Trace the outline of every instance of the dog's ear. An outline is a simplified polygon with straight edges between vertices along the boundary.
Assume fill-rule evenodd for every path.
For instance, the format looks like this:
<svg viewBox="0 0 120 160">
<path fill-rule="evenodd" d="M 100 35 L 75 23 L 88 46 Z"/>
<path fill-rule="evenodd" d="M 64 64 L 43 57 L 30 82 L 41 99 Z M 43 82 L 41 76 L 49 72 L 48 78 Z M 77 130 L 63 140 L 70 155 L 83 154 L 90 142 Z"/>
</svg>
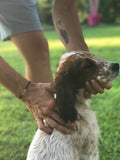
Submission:
<svg viewBox="0 0 120 160">
<path fill-rule="evenodd" d="M 74 122 L 76 120 L 77 116 L 77 112 L 75 108 L 76 96 L 76 91 L 77 90 L 73 89 L 72 84 L 69 78 L 68 79 L 68 75 L 61 75 L 58 73 L 56 77 L 57 77 L 55 83 L 56 81 L 55 85 L 56 93 L 56 104 L 58 108 L 60 116 L 65 122 L 69 122 L 67 121 Z"/>
<path fill-rule="evenodd" d="M 77 59 L 69 60 L 65 62 L 61 65 L 59 65 L 58 69 L 55 75 L 55 80 L 56 98 L 56 103 L 58 107 L 60 116 L 66 123 L 68 121 L 73 122 L 76 120 L 77 116 L 77 112 L 75 108 L 76 96 L 78 89 L 82 88 L 84 87 L 83 74 L 82 74 L 85 61 L 82 61 L 85 59 L 83 58 L 79 59 Z"/>
</svg>

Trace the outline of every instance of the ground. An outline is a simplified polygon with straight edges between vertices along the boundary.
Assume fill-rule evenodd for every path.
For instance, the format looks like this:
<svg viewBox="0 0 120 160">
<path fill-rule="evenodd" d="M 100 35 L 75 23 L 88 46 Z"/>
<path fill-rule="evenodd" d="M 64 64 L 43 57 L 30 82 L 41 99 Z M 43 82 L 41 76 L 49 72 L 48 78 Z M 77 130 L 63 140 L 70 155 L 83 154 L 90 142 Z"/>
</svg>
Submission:
<svg viewBox="0 0 120 160">
<path fill-rule="evenodd" d="M 4 88 L 0 85 L 0 146 L 0 160 L 25 160 L 28 148 L 34 134 L 37 128 L 37 124 L 32 115 L 19 100 L 15 98 Z M 119 75 L 113 83 L 113 86 L 111 90 L 107 91 L 101 95 L 93 96 L 91 103 L 91 107 L 96 113 L 101 132 L 100 131 L 99 150 L 100 156 L 100 160 L 120 160 L 120 110 L 120 77 Z M 120 64 L 120 26 L 108 26 L 104 25 L 106 26 L 88 27 L 83 28 L 84 37 L 88 45 L 90 50 L 94 55 L 105 58 L 112 61 L 116 61 Z M 24 76 L 24 63 L 20 55 L 14 45 L 10 42 L 0 42 L 0 55 L 17 71 Z M 49 42 L 50 52 L 50 56 L 53 75 L 56 70 L 59 59 L 62 54 L 66 52 L 64 47 L 58 38 L 55 31 L 45 31 L 45 35 Z"/>
</svg>

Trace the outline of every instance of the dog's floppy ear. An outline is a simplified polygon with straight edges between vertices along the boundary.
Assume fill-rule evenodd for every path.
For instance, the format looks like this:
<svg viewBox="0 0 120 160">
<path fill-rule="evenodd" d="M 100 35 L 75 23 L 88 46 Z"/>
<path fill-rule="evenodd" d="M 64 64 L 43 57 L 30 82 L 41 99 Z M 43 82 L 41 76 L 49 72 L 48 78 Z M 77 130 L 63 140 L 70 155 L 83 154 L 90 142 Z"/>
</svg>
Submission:
<svg viewBox="0 0 120 160">
<path fill-rule="evenodd" d="M 55 80 L 56 98 L 56 103 L 58 107 L 60 116 L 66 123 L 68 121 L 73 122 L 76 120 L 77 116 L 77 112 L 75 108 L 76 96 L 78 89 L 82 88 L 84 84 L 82 78 L 83 80 L 83 75 L 80 73 L 83 71 L 84 61 L 82 61 L 86 58 L 83 58 L 79 59 L 73 59 L 65 61 L 64 63 L 59 65 L 57 72 L 55 74 Z"/>
<path fill-rule="evenodd" d="M 73 89 L 72 84 L 69 78 L 68 79 L 68 75 L 62 75 L 59 73 L 58 72 L 55 81 L 56 97 L 56 103 L 58 107 L 60 116 L 65 122 L 69 122 L 67 121 L 74 122 L 76 120 L 77 116 L 77 112 L 75 108 L 76 95 L 76 91 L 77 90 Z"/>
</svg>

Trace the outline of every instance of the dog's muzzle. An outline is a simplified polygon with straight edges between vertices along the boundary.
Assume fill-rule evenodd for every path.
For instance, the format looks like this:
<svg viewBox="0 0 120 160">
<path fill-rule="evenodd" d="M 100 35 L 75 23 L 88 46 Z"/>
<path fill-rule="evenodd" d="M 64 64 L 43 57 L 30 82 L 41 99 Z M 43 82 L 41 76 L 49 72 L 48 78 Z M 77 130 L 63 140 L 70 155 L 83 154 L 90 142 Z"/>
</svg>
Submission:
<svg viewBox="0 0 120 160">
<path fill-rule="evenodd" d="M 114 72 L 119 72 L 119 64 L 117 63 L 113 63 L 115 62 L 111 63 L 111 70 L 116 71 Z"/>
<path fill-rule="evenodd" d="M 115 79 L 120 72 L 119 64 L 115 62 L 111 62 L 107 61 L 102 63 L 101 62 L 101 67 L 99 71 L 99 76 L 98 74 L 97 80 L 99 80 L 101 82 L 106 82 L 104 83 L 109 82 Z"/>
</svg>

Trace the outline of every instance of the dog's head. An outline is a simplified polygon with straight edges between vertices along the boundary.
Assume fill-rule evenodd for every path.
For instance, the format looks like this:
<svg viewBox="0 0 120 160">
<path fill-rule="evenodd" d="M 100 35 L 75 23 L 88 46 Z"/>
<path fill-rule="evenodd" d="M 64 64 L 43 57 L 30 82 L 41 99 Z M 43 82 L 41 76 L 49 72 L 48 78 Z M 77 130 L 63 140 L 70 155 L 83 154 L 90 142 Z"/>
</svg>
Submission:
<svg viewBox="0 0 120 160">
<path fill-rule="evenodd" d="M 77 112 L 75 108 L 76 95 L 78 91 L 78 89 L 80 89 L 84 88 L 85 84 L 85 82 L 94 79 L 100 82 L 105 83 L 111 81 L 118 75 L 119 71 L 119 64 L 114 62 L 110 62 L 100 58 L 94 56 L 90 53 L 88 52 L 84 52 L 79 51 L 75 52 L 72 52 L 64 54 L 61 58 L 59 64 L 57 71 L 55 74 L 55 86 L 56 92 L 57 98 L 56 96 L 56 101 L 59 111 L 61 117 L 65 122 L 70 121 L 72 122 L 76 120 L 77 114 Z"/>
</svg>

